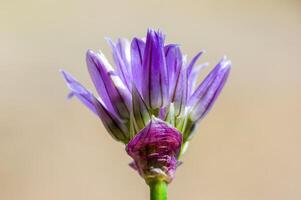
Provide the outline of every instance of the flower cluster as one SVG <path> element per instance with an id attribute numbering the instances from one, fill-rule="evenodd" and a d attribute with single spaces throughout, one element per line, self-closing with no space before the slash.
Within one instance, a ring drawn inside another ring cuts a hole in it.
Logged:
<path id="1" fill-rule="evenodd" d="M 185 150 L 192 136 L 195 125 L 208 113 L 223 88 L 231 68 L 231 62 L 225 57 L 220 61 L 201 83 L 197 84 L 198 75 L 206 64 L 195 65 L 202 52 L 199 53 L 188 62 L 177 44 L 164 44 L 165 35 L 160 32 L 149 29 L 145 40 L 136 37 L 130 42 L 125 39 L 120 39 L 116 42 L 107 40 L 112 49 L 115 68 L 112 67 L 101 52 L 96 53 L 90 50 L 87 51 L 86 59 L 89 73 L 98 93 L 99 97 L 95 96 L 68 73 L 61 71 L 71 91 L 70 96 L 75 96 L 102 120 L 105 127 L 114 139 L 125 144 L 127 153 L 135 160 L 131 165 L 148 182 L 154 179 L 161 179 L 169 183 L 174 176 L 176 168 L 179 163 L 178 158 Z"/>

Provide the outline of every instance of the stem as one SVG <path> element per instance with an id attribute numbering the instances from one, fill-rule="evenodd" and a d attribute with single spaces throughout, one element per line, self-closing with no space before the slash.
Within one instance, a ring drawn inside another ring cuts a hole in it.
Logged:
<path id="1" fill-rule="evenodd" d="M 167 200 L 167 183 L 165 181 L 161 180 L 156 180 L 149 183 L 150 191 L 150 199 L 153 200 Z"/>

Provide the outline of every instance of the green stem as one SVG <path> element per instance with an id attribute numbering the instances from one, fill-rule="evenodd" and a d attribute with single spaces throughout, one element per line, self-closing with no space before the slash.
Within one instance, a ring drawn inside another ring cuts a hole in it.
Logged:
<path id="1" fill-rule="evenodd" d="M 157 181 L 153 181 L 149 183 L 150 191 L 150 199 L 153 200 L 167 200 L 167 183 L 165 181 L 161 180 L 155 180 Z"/>

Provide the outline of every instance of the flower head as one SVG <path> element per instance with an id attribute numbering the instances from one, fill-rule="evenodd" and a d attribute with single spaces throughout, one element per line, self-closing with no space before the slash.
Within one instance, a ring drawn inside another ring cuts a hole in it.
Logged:
<path id="1" fill-rule="evenodd" d="M 198 53 L 188 64 L 178 44 L 164 44 L 165 35 L 159 31 L 149 29 L 145 41 L 136 37 L 130 42 L 125 39 L 120 39 L 115 42 L 108 40 L 113 52 L 113 57 L 115 64 L 114 69 L 101 52 L 96 53 L 90 50 L 87 51 L 86 59 L 89 73 L 99 96 L 95 96 L 68 73 L 61 71 L 71 92 L 70 96 L 75 96 L 102 120 L 105 127 L 114 139 L 127 145 L 126 149 L 128 153 L 134 160 L 132 165 L 146 181 L 157 178 L 170 182 L 174 175 L 180 154 L 182 154 L 193 134 L 194 127 L 209 111 L 223 88 L 231 68 L 231 62 L 225 57 L 220 61 L 201 83 L 197 85 L 198 74 L 206 64 L 195 65 L 202 52 Z"/>

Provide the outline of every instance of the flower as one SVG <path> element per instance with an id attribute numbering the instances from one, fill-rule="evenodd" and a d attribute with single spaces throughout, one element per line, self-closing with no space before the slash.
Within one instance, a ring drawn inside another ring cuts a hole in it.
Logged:
<path id="1" fill-rule="evenodd" d="M 113 52 L 113 57 L 116 68 L 112 67 L 101 52 L 96 53 L 90 50 L 87 51 L 86 58 L 89 73 L 98 93 L 99 97 L 95 96 L 68 73 L 62 70 L 63 77 L 71 91 L 70 97 L 75 96 L 102 120 L 105 127 L 114 139 L 125 144 L 127 153 L 135 160 L 131 165 L 148 182 L 154 179 L 161 179 L 169 183 L 173 179 L 180 155 L 184 153 L 193 134 L 195 125 L 209 112 L 221 91 L 230 72 L 231 62 L 225 57 L 220 61 L 201 83 L 197 84 L 198 75 L 206 64 L 195 65 L 202 52 L 198 53 L 188 64 L 178 44 L 164 44 L 165 35 L 159 31 L 149 29 L 145 40 L 135 38 L 130 42 L 125 39 L 120 39 L 116 42 L 108 40 Z"/>

